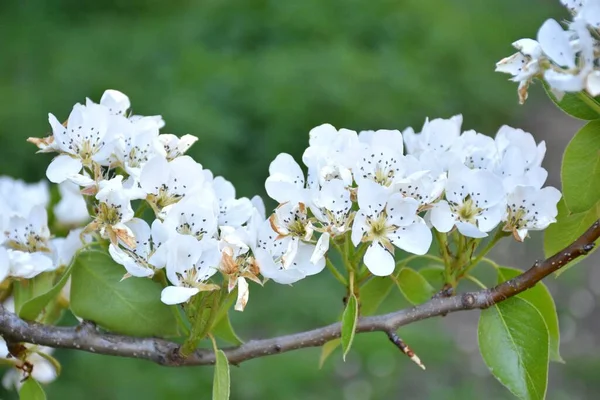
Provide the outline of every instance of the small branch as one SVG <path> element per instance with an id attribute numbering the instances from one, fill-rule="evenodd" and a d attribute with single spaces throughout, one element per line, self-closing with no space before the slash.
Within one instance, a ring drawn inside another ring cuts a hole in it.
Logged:
<path id="1" fill-rule="evenodd" d="M 421 368 L 425 370 L 426 368 L 420 359 L 408 345 L 394 332 L 388 332 L 388 337 L 392 343 L 398 347 L 402 353 L 406 355 Z"/>
<path id="2" fill-rule="evenodd" d="M 94 325 L 86 322 L 77 327 L 59 327 L 24 321 L 14 314 L 0 307 L 0 333 L 7 342 L 25 342 L 59 348 L 73 349 L 108 355 L 145 359 L 162 365 L 173 366 L 206 365 L 214 364 L 215 358 L 214 351 L 207 349 L 199 349 L 186 358 L 179 354 L 180 344 L 163 339 L 149 338 L 140 338 L 99 332 Z M 449 297 L 436 297 L 423 304 L 388 314 L 360 318 L 357 324 L 357 333 L 380 331 L 385 332 L 391 339 L 395 339 L 394 332 L 400 327 L 417 321 L 458 311 L 474 309 L 484 309 L 533 287 L 537 282 L 561 268 L 571 261 L 590 252 L 594 248 L 594 243 L 600 236 L 600 220 L 597 220 L 586 232 L 573 243 L 555 255 L 543 261 L 535 263 L 529 270 L 510 280 L 491 288 Z M 247 360 L 290 351 L 302 348 L 321 346 L 329 341 L 341 336 L 341 323 L 336 323 L 324 327 L 304 332 L 263 340 L 252 340 L 238 347 L 223 349 L 230 363 L 235 365 Z"/>

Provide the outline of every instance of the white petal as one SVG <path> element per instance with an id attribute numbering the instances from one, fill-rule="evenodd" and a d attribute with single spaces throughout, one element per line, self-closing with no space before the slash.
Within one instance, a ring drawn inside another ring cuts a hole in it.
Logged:
<path id="1" fill-rule="evenodd" d="M 113 115 L 120 114 L 124 114 L 130 107 L 130 100 L 126 95 L 119 91 L 111 89 L 107 89 L 103 94 L 99 103 L 109 108 L 109 110 Z"/>
<path id="2" fill-rule="evenodd" d="M 368 247 L 363 260 L 365 265 L 373 275 L 380 276 L 386 276 L 392 274 L 395 268 L 395 263 L 393 255 L 388 252 L 380 242 L 375 241 Z"/>
<path id="3" fill-rule="evenodd" d="M 359 207 L 366 215 L 373 215 L 377 214 L 384 209 L 390 194 L 389 188 L 380 185 L 370 180 L 363 180 L 359 186 L 357 194 Z"/>
<path id="4" fill-rule="evenodd" d="M 590 73 L 587 77 L 586 82 L 586 89 L 590 95 L 594 97 L 598 96 L 600 93 L 600 71 L 595 70 Z"/>
<path id="5" fill-rule="evenodd" d="M 476 217 L 478 224 L 478 228 L 483 232 L 489 232 L 495 228 L 499 224 L 506 212 L 506 204 L 499 204 L 486 210 L 482 211 L 480 215 Z"/>
<path id="6" fill-rule="evenodd" d="M 199 293 L 199 289 L 195 288 L 180 287 L 174 286 L 168 286 L 162 290 L 161 295 L 161 301 L 166 304 L 169 305 L 179 304 L 187 301 L 193 296 L 198 293 Z"/>
<path id="7" fill-rule="evenodd" d="M 470 223 L 461 222 L 457 222 L 456 225 L 459 232 L 463 235 L 468 237 L 477 238 L 482 238 L 488 236 L 487 234 L 481 231 L 474 225 Z"/>
<path id="8" fill-rule="evenodd" d="M 167 160 L 161 157 L 154 157 L 143 166 L 140 176 L 140 184 L 146 193 L 152 193 L 157 194 L 160 187 L 169 180 L 169 165 Z"/>
<path id="9" fill-rule="evenodd" d="M 46 174 L 49 180 L 54 183 L 61 183 L 73 176 L 78 174 L 82 168 L 82 164 L 80 159 L 74 158 L 64 154 L 58 156 L 52 160 L 47 169 Z"/>
<path id="10" fill-rule="evenodd" d="M 398 230 L 395 235 L 390 235 L 390 239 L 394 245 L 401 249 L 414 254 L 421 255 L 425 254 L 428 252 L 432 242 L 432 233 L 423 220 L 419 218 L 419 221 L 409 226 Z"/>
<path id="11" fill-rule="evenodd" d="M 3 247 L 0 247 L 0 282 L 2 281 L 8 276 L 10 268 L 10 262 L 7 250 Z"/>
<path id="12" fill-rule="evenodd" d="M 437 203 L 434 206 L 430 211 L 429 216 L 432 225 L 440 232 L 445 233 L 450 231 L 453 227 L 456 221 L 455 217 L 452 214 L 449 204 L 446 201 L 442 200 Z"/>
<path id="13" fill-rule="evenodd" d="M 315 264 L 324 257 L 329 248 L 330 241 L 330 237 L 329 233 L 325 232 L 321 234 L 318 240 L 313 253 L 309 261 L 313 264 Z"/>
<path id="14" fill-rule="evenodd" d="M 570 68 L 575 68 L 575 55 L 568 38 L 567 34 L 563 29 L 558 22 L 552 19 L 547 19 L 539 29 L 537 39 L 544 53 L 560 66 L 566 66 Z"/>
<path id="15" fill-rule="evenodd" d="M 366 221 L 366 216 L 363 212 L 359 210 L 356 214 L 352 227 L 351 236 L 352 242 L 356 248 L 360 243 L 363 237 L 363 235 L 367 228 Z"/>
<path id="16" fill-rule="evenodd" d="M 548 69 L 544 73 L 544 78 L 553 89 L 566 92 L 578 92 L 584 88 L 584 77 L 580 75 L 575 75 L 567 73 L 563 73 Z"/>
<path id="17" fill-rule="evenodd" d="M 388 215 L 387 219 L 390 225 L 405 226 L 412 224 L 415 219 L 419 205 L 418 201 L 409 197 L 404 198 L 401 194 L 397 193 L 392 195 L 388 201 L 386 208 L 387 215 Z"/>

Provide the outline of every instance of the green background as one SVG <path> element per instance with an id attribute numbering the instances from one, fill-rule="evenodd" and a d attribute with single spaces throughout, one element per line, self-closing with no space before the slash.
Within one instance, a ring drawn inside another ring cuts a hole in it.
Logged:
<path id="1" fill-rule="evenodd" d="M 68 0 L 4 0 L 0 5 L 0 173 L 34 181 L 42 179 L 51 155 L 37 155 L 24 138 L 48 134 L 47 112 L 65 120 L 73 104 L 89 97 L 97 101 L 105 88 L 119 89 L 130 96 L 135 114 L 162 114 L 167 123 L 164 132 L 195 135 L 200 138 L 189 153 L 202 165 L 234 182 L 240 196 L 262 195 L 269 162 L 282 151 L 299 158 L 307 143 L 309 129 L 324 122 L 355 129 L 420 127 L 426 117 L 446 117 L 463 112 L 466 128 L 492 134 L 502 123 L 524 123 L 538 138 L 547 133 L 535 125 L 545 118 L 562 118 L 536 86 L 526 106 L 517 104 L 516 85 L 494 70 L 495 62 L 513 52 L 509 44 L 520 37 L 532 37 L 546 17 L 566 18 L 568 14 L 553 1 L 409 0 L 269 0 L 170 0 L 116 0 L 94 1 Z M 308 349 L 256 360 L 232 368 L 232 399 L 448 399 L 511 398 L 489 374 L 476 350 L 476 311 L 416 323 L 399 331 L 429 368 L 423 373 L 379 334 L 359 334 L 345 364 L 337 351 L 321 371 L 317 369 L 319 349 Z M 50 399 L 210 398 L 212 367 L 165 368 L 142 361 L 107 357 L 72 351 L 57 351 L 57 357 L 63 364 L 63 376 L 46 388 Z M 566 364 L 551 365 L 549 399 L 591 399 L 600 393 L 597 328 L 595 307 L 586 316 L 578 310 L 598 301 L 594 289 L 586 290 L 590 275 L 589 260 L 551 284 L 561 318 Z M 245 312 L 231 317 L 242 338 L 261 338 L 317 327 L 337 320 L 342 310 L 343 291 L 326 272 L 287 288 L 270 283 L 263 289 L 252 285 L 249 305 Z M 515 267 L 524 267 L 542 252 L 539 234 L 524 245 L 503 247 L 497 254 L 501 258 L 512 252 Z M 396 292 L 383 307 L 390 311 L 407 305 Z M 560 162 L 559 153 L 545 162 L 552 173 Z M 572 129 L 560 133 L 565 140 L 576 131 Z M 14 398 L 14 393 L 0 392 L 0 398 Z"/>

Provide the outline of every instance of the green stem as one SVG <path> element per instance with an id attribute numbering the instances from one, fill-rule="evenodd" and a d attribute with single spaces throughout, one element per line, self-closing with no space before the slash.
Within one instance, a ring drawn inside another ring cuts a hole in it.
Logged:
<path id="1" fill-rule="evenodd" d="M 578 97 L 591 108 L 597 113 L 600 115 L 600 104 L 593 99 L 590 95 L 583 91 L 578 93 Z"/>
<path id="2" fill-rule="evenodd" d="M 397 261 L 397 266 L 404 266 L 411 262 L 412 261 L 418 259 L 428 259 L 436 262 L 441 264 L 445 264 L 444 260 L 441 258 L 437 256 L 429 254 L 425 254 L 423 255 L 413 255 L 401 260 Z"/>
<path id="3" fill-rule="evenodd" d="M 490 259 L 485 257 L 480 261 L 486 262 L 491 265 L 497 270 L 501 267 L 497 264 L 497 263 Z"/>
<path id="4" fill-rule="evenodd" d="M 465 275 L 475 267 L 487 254 L 501 239 L 509 235 L 509 233 L 505 232 L 499 227 L 495 235 L 482 251 L 480 251 L 476 258 L 470 262 L 470 264 L 462 271 L 461 275 Z"/>
<path id="5" fill-rule="evenodd" d="M 221 294 L 213 292 L 213 301 L 211 307 L 210 313 L 208 318 L 196 340 L 196 344 L 200 340 L 204 339 L 211 329 L 219 310 L 219 303 Z"/>
<path id="6" fill-rule="evenodd" d="M 452 258 L 448 251 L 447 235 L 438 231 L 434 227 L 433 231 L 439 246 L 445 268 L 444 274 L 446 283 L 451 284 L 453 288 L 455 285 L 455 281 L 452 274 Z"/>
<path id="7" fill-rule="evenodd" d="M 344 265 L 348 271 L 352 271 L 352 266 L 348 258 L 348 256 L 346 252 L 342 249 L 340 245 L 333 241 L 334 246 L 342 258 Z"/>
<path id="8" fill-rule="evenodd" d="M 326 265 L 335 278 L 345 286 L 349 285 L 348 284 L 346 279 L 345 278 L 337 269 L 333 264 L 329 258 L 326 258 Z"/>

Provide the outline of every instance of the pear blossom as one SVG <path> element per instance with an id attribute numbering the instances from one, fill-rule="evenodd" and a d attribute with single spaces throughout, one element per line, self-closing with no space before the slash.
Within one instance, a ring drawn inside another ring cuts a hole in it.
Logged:
<path id="1" fill-rule="evenodd" d="M 124 278 L 131 276 L 138 277 L 150 277 L 154 275 L 155 271 L 155 267 L 151 264 L 150 259 L 158 248 L 169 239 L 168 234 L 159 221 L 155 219 L 151 228 L 144 220 L 137 218 L 133 218 L 125 224 L 132 234 L 135 239 L 135 246 L 130 246 L 125 243 L 115 244 L 111 243 L 109 246 L 109 253 L 114 261 L 124 266 L 127 272 Z"/>
<path id="2" fill-rule="evenodd" d="M 185 154 L 189 149 L 198 139 L 197 137 L 189 134 L 184 135 L 180 138 L 175 135 L 171 134 L 162 134 L 157 137 L 159 141 L 163 147 L 166 154 L 166 158 L 170 161 L 180 156 Z"/>
<path id="3" fill-rule="evenodd" d="M 350 186 L 352 182 L 352 169 L 356 161 L 360 149 L 364 147 L 360 142 L 356 131 L 342 128 L 338 130 L 330 124 L 323 124 L 310 130 L 309 135 L 309 147 L 303 152 L 302 161 L 308 167 L 307 187 L 313 188 L 331 179 L 341 179 L 346 185 Z"/>
<path id="4" fill-rule="evenodd" d="M 409 154 L 419 157 L 424 154 L 434 156 L 434 154 L 442 153 L 449 149 L 459 137 L 461 132 L 462 119 L 462 115 L 458 114 L 448 119 L 437 118 L 432 120 L 426 119 L 421 132 L 416 134 L 412 128 L 405 129 L 402 133 L 407 149 Z"/>
<path id="5" fill-rule="evenodd" d="M 311 258 L 315 250 L 315 246 L 301 241 L 289 236 L 278 238 L 278 233 L 274 231 L 269 221 L 265 221 L 258 230 L 257 244 L 254 253 L 257 262 L 261 273 L 265 277 L 271 279 L 280 284 L 292 284 L 308 276 L 317 274 L 323 270 L 325 266 L 325 259 L 321 258 L 315 263 L 311 262 Z"/>
<path id="6" fill-rule="evenodd" d="M 319 191 L 313 196 L 310 208 L 316 219 L 320 221 L 323 226 L 323 230 L 331 236 L 343 235 L 346 231 L 350 230 L 354 214 L 351 212 L 352 206 L 351 194 L 343 180 L 339 179 L 334 179 L 323 183 Z M 320 242 L 325 241 L 325 237 L 321 236 Z"/>
<path id="7" fill-rule="evenodd" d="M 175 203 L 188 193 L 192 191 L 203 182 L 202 166 L 188 156 L 181 156 L 169 162 L 164 157 L 155 157 L 150 160 L 143 166 L 140 176 L 140 186 L 147 194 L 147 200 L 153 207 L 155 211 L 159 211 L 164 207 Z"/>
<path id="8" fill-rule="evenodd" d="M 490 172 L 485 170 L 456 169 L 450 172 L 445 192 L 446 200 L 441 200 L 433 206 L 430 212 L 430 222 L 439 232 L 448 232 L 455 226 L 461 234 L 468 237 L 479 238 L 486 237 L 487 233 L 496 227 L 501 220 L 505 207 L 505 194 L 501 179 Z"/>
<path id="9" fill-rule="evenodd" d="M 125 119 L 122 122 L 124 134 L 120 135 L 115 145 L 114 155 L 117 160 L 116 164 L 124 167 L 125 171 L 137 180 L 140 177 L 141 169 L 149 160 L 156 156 L 165 157 L 166 153 L 162 145 L 159 140 L 159 132 L 155 122 L 149 117 L 142 117 L 133 122 Z"/>
<path id="10" fill-rule="evenodd" d="M 168 279 L 174 285 L 165 287 L 161 294 L 161 302 L 171 305 L 186 302 L 193 296 L 202 291 L 211 291 L 221 289 L 218 285 L 206 281 L 216 273 L 220 255 L 216 241 L 209 239 L 199 241 L 188 235 L 182 235 L 177 238 L 171 238 L 159 248 L 167 250 L 156 253 L 152 260 L 159 265 L 165 265 Z"/>
<path id="11" fill-rule="evenodd" d="M 557 204 L 561 197 L 561 192 L 552 187 L 546 187 L 541 189 L 531 186 L 517 186 L 507 199 L 507 206 L 505 215 L 502 220 L 506 222 L 502 230 L 512 233 L 515 239 L 520 242 L 524 240 L 527 235 L 529 230 L 542 230 L 548 227 L 552 223 L 556 222 L 557 210 Z"/>
<path id="12" fill-rule="evenodd" d="M 60 154 L 48 165 L 47 176 L 52 183 L 60 183 L 68 179 L 82 186 L 87 186 L 93 183 L 93 179 L 86 175 L 81 173 L 83 166 L 94 170 L 94 164 L 105 164 L 113 152 L 114 132 L 109 130 L 110 120 L 110 114 L 108 108 L 97 104 L 90 104 L 86 105 L 76 104 L 70 114 L 66 125 L 61 124 L 54 115 L 49 114 L 49 121 L 52 128 L 54 140 Z"/>
<path id="13" fill-rule="evenodd" d="M 5 176 L 0 176 L 0 203 L 2 207 L 0 209 L 0 219 L 15 216 L 27 216 L 34 207 L 39 206 L 46 207 L 50 201 L 50 192 L 47 182 L 43 181 L 36 183 L 27 183 L 21 180 L 15 179 Z"/>
<path id="14" fill-rule="evenodd" d="M 421 217 L 417 215 L 419 204 L 416 200 L 397 193 L 390 196 L 382 187 L 367 180 L 359 189 L 358 196 L 359 209 L 353 222 L 351 237 L 354 246 L 358 246 L 362 242 L 370 243 L 364 256 L 364 263 L 371 273 L 378 276 L 390 275 L 395 269 L 394 252 L 394 246 L 415 254 L 423 255 L 428 251 L 432 241 L 432 233 Z"/>
<path id="15" fill-rule="evenodd" d="M 119 239 L 130 247 L 134 247 L 135 239 L 131 230 L 125 223 L 129 221 L 134 217 L 134 212 L 131 206 L 131 200 L 123 186 L 123 176 L 119 175 L 112 179 L 99 182 L 99 190 L 95 197 L 99 202 L 96 207 L 96 215 L 94 221 L 87 226 L 85 232 L 87 233 L 95 230 L 99 231 L 102 237 L 109 238 L 112 244 L 117 244 Z"/>

